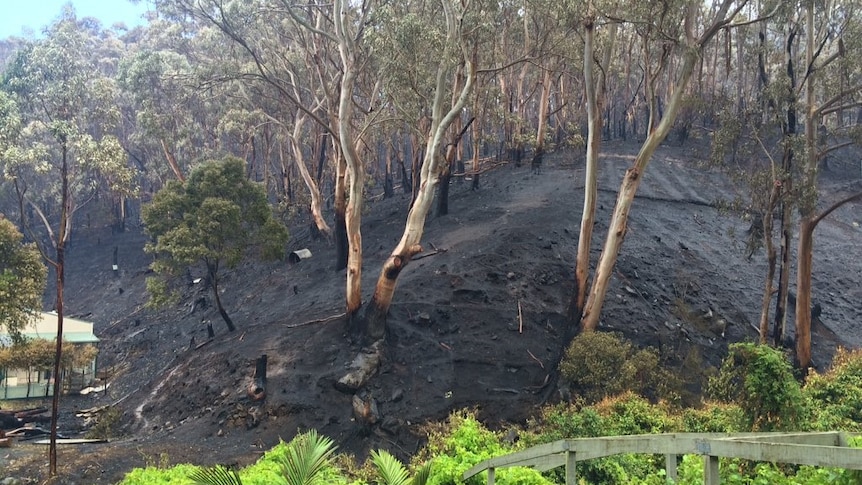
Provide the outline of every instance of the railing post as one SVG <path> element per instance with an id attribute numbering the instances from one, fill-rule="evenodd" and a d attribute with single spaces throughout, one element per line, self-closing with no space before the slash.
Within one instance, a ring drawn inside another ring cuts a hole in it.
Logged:
<path id="1" fill-rule="evenodd" d="M 577 485 L 576 462 L 577 464 L 576 453 L 573 451 L 566 451 L 566 466 L 565 470 L 566 476 L 566 485 Z"/>
<path id="2" fill-rule="evenodd" d="M 720 485 L 719 464 L 719 458 L 715 456 L 704 455 L 704 485 Z"/>
<path id="3" fill-rule="evenodd" d="M 490 485 L 494 485 L 495 483 L 495 468 L 491 467 L 492 468 L 488 468 L 488 475 L 487 484 Z"/>
<path id="4" fill-rule="evenodd" d="M 678 480 L 677 465 L 677 461 L 678 455 L 674 454 L 665 454 L 666 462 L 666 477 L 675 484 Z"/>

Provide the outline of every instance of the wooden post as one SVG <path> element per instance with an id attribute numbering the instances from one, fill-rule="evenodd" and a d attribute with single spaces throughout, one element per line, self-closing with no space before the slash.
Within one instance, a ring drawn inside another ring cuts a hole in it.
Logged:
<path id="1" fill-rule="evenodd" d="M 677 466 L 677 461 L 678 455 L 674 454 L 665 454 L 666 464 L 666 478 L 674 483 L 676 483 L 678 479 Z"/>
<path id="2" fill-rule="evenodd" d="M 704 485 L 720 485 L 719 464 L 719 458 L 715 456 L 704 455 Z"/>
<path id="3" fill-rule="evenodd" d="M 577 485 L 576 462 L 577 464 L 576 453 L 573 451 L 567 451 L 566 454 L 566 482 L 565 480 L 566 485 Z"/>
<path id="4" fill-rule="evenodd" d="M 493 468 L 489 468 L 488 471 L 488 477 L 487 484 L 490 485 L 494 485 L 495 483 L 495 469 Z"/>

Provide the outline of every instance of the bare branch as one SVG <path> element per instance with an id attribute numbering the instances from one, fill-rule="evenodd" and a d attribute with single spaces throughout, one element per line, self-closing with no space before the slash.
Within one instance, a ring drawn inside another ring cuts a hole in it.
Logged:
<path id="1" fill-rule="evenodd" d="M 830 214 L 837 209 L 844 205 L 848 203 L 857 201 L 862 200 L 862 191 L 861 191 L 838 201 L 824 211 L 812 220 L 811 226 L 812 230 L 819 222 Z"/>

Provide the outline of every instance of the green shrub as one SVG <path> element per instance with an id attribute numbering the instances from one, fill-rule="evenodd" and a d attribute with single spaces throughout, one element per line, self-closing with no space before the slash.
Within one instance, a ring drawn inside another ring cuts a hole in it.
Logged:
<path id="1" fill-rule="evenodd" d="M 590 406 L 584 406 L 580 403 L 572 404 L 566 403 L 542 408 L 538 419 L 529 421 L 529 431 L 523 440 L 525 446 L 556 441 L 562 439 L 674 432 L 682 430 L 682 421 L 665 405 L 653 405 L 644 398 L 629 392 Z M 637 454 L 627 454 L 580 462 L 577 466 L 577 476 L 592 484 L 636 482 L 658 472 L 663 466 L 664 456 Z M 560 468 L 551 473 L 559 481 L 564 480 L 564 469 Z"/>
<path id="2" fill-rule="evenodd" d="M 188 477 L 200 468 L 196 466 L 187 464 L 182 464 L 167 468 L 148 467 L 135 469 L 126 474 L 124 478 L 118 485 L 189 485 L 193 483 Z"/>
<path id="3" fill-rule="evenodd" d="M 569 346 L 560 364 L 562 384 L 568 387 L 589 402 L 593 402 L 628 391 L 632 391 L 653 398 L 677 401 L 679 397 L 679 380 L 671 373 L 659 365 L 659 357 L 657 351 L 651 348 L 638 350 L 616 333 L 600 332 L 584 332 L 576 337 Z"/>
<path id="4" fill-rule="evenodd" d="M 738 405 L 716 402 L 708 402 L 701 408 L 686 408 L 682 412 L 683 429 L 687 432 L 699 433 L 718 432 L 739 432 L 747 429 L 747 421 L 744 412 Z"/>
<path id="5" fill-rule="evenodd" d="M 413 459 L 423 463 L 427 459 L 432 459 L 431 472 L 427 485 L 447 485 L 464 484 L 477 485 L 486 483 L 487 473 L 480 474 L 465 482 L 462 478 L 464 472 L 481 461 L 515 451 L 503 445 L 497 435 L 483 426 L 472 413 L 462 411 L 451 414 L 446 423 L 429 432 L 429 440 L 426 447 Z M 503 468 L 496 471 L 496 483 L 503 485 L 550 485 L 551 483 L 535 470 L 524 468 Z"/>
<path id="6" fill-rule="evenodd" d="M 849 351 L 839 348 L 828 371 L 822 375 L 812 372 L 809 376 L 803 389 L 803 393 L 812 403 L 813 414 L 812 427 L 816 429 L 827 431 L 835 430 L 856 431 L 862 431 L 862 350 Z"/>
<path id="7" fill-rule="evenodd" d="M 754 431 L 800 430 L 805 427 L 809 412 L 806 400 L 802 393 L 800 385 L 793 376 L 791 365 L 783 353 L 766 345 L 757 345 L 750 343 L 738 343 L 729 345 L 729 354 L 724 360 L 718 375 L 709 380 L 708 392 L 711 396 L 719 400 L 738 404 L 744 413 L 746 429 Z"/>

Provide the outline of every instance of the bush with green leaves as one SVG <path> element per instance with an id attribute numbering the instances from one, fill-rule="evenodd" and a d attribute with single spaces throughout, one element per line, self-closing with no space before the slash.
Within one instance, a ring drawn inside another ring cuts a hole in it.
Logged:
<path id="1" fill-rule="evenodd" d="M 475 476 L 465 482 L 462 478 L 464 472 L 484 460 L 509 453 L 516 450 L 502 443 L 498 435 L 484 427 L 476 418 L 474 414 L 467 412 L 456 412 L 451 415 L 445 424 L 430 432 L 428 442 L 415 458 L 421 462 L 431 460 L 431 473 L 428 479 L 428 485 L 446 485 L 465 484 L 474 485 L 485 484 L 487 479 L 487 471 Z M 553 483 L 534 470 L 520 467 L 498 469 L 495 475 L 496 483 L 502 485 L 549 485 Z"/>
<path id="2" fill-rule="evenodd" d="M 561 383 L 588 402 L 593 402 L 628 391 L 632 391 L 651 398 L 678 401 L 680 381 L 670 372 L 659 365 L 660 360 L 657 351 L 651 348 L 637 349 L 619 334 L 595 331 L 582 333 L 573 339 L 560 363 Z"/>
<path id="3" fill-rule="evenodd" d="M 745 460 L 721 458 L 719 467 L 721 485 L 859 485 L 862 481 L 858 471 L 808 466 L 790 467 L 790 474 L 785 471 L 787 467 L 771 463 L 759 463 L 753 464 Z M 677 485 L 702 485 L 704 480 L 703 475 L 703 457 L 696 455 L 685 455 L 677 469 L 678 475 Z M 643 485 L 663 485 L 667 483 L 663 473 L 658 473 L 639 483 Z"/>
<path id="4" fill-rule="evenodd" d="M 795 380 L 789 360 L 782 352 L 769 346 L 750 343 L 736 343 L 730 345 L 728 355 L 724 360 L 718 375 L 710 379 L 708 393 L 714 398 L 722 401 L 739 405 L 743 412 L 747 430 L 756 431 L 768 431 L 805 430 L 810 413 L 808 402 L 802 392 L 800 384 Z"/>
<path id="5" fill-rule="evenodd" d="M 747 422 L 745 414 L 739 406 L 731 403 L 707 402 L 700 408 L 688 408 L 681 410 L 681 418 L 685 432 L 700 433 L 724 433 L 739 432 L 747 430 Z"/>
<path id="6" fill-rule="evenodd" d="M 530 421 L 529 431 L 522 440 L 526 446 L 551 442 L 563 439 L 673 432 L 682 431 L 682 422 L 669 406 L 661 404 L 655 405 L 634 393 L 628 392 L 587 407 L 580 403 L 565 403 L 544 408 L 538 418 Z M 661 469 L 664 462 L 664 457 L 639 454 L 627 454 L 580 462 L 577 466 L 577 474 L 588 483 L 624 483 L 645 478 Z M 552 473 L 559 480 L 563 479 L 564 469 L 558 469 Z"/>
<path id="7" fill-rule="evenodd" d="M 812 403 L 812 428 L 820 430 L 841 430 L 858 432 L 862 431 L 862 350 L 848 350 L 839 348 L 829 369 L 823 374 L 812 372 L 808 377 L 802 390 L 804 394 Z"/>
<path id="8" fill-rule="evenodd" d="M 201 468 L 197 466 L 188 464 L 180 464 L 169 468 L 162 468 L 153 466 L 149 466 L 144 468 L 137 468 L 127 473 L 124 478 L 118 485 L 192 485 L 193 483 L 189 477 Z"/>

